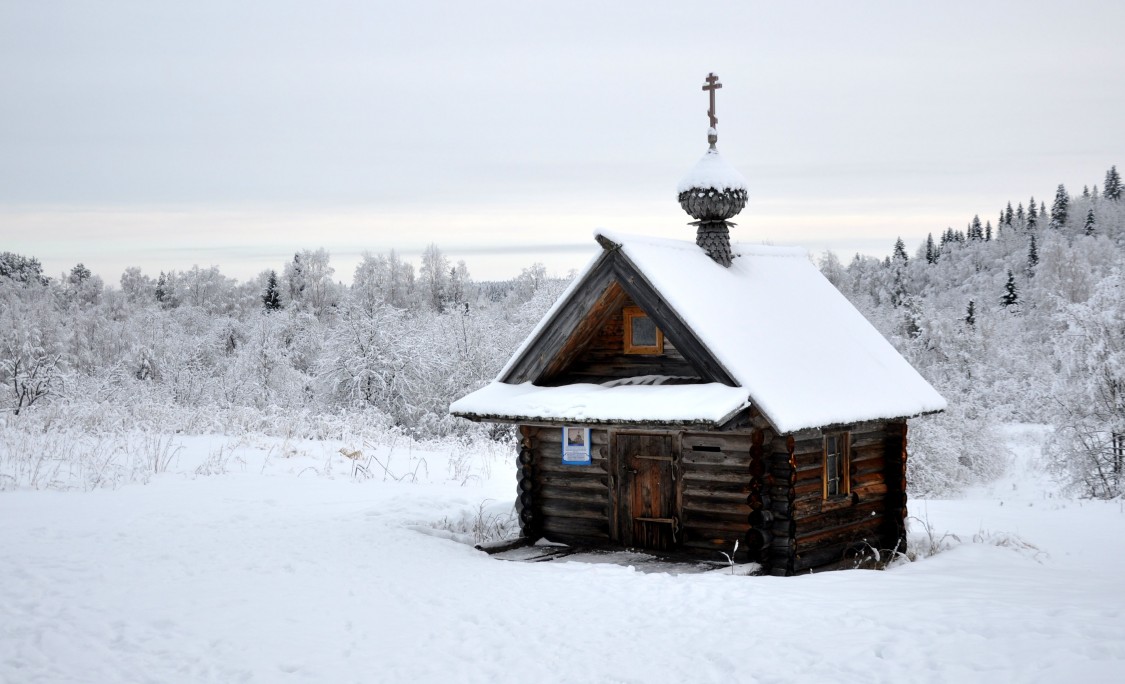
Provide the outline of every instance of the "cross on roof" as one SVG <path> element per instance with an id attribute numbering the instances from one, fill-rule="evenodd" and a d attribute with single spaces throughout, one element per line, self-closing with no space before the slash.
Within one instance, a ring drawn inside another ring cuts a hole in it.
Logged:
<path id="1" fill-rule="evenodd" d="M 715 113 L 715 91 L 723 86 L 718 81 L 718 76 L 712 72 L 705 79 L 706 83 L 701 89 L 705 91 L 709 91 L 710 101 L 710 107 L 707 113 L 710 121 L 710 127 L 716 128 L 718 120 Z"/>

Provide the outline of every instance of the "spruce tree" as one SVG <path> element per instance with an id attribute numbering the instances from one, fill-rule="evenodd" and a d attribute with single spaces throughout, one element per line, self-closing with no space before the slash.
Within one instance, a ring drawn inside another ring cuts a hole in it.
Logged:
<path id="1" fill-rule="evenodd" d="M 1022 224 L 1025 219 L 1025 214 L 1023 206 L 1021 201 L 1018 206 L 1016 213 L 1016 217 L 1018 221 Z"/>
<path id="2" fill-rule="evenodd" d="M 939 250 L 935 244 L 932 233 L 928 234 L 925 246 L 925 258 L 928 264 L 937 264 L 939 257 Z"/>
<path id="3" fill-rule="evenodd" d="M 1084 184 L 1083 190 L 1082 197 L 1086 199 L 1089 199 L 1091 195 L 1090 194 L 1089 186 L 1085 185 Z"/>
<path id="4" fill-rule="evenodd" d="M 1011 203 L 1009 201 L 1005 210 L 1004 211 L 1004 218 L 1002 222 L 1009 226 L 1013 225 L 1012 224 L 1013 216 L 1013 209 Z"/>
<path id="5" fill-rule="evenodd" d="M 1019 305 L 1019 297 L 1013 273 L 1009 268 L 1007 281 L 1004 287 L 1004 293 L 1001 297 L 1000 301 L 1001 305 L 1007 308 Z"/>
<path id="6" fill-rule="evenodd" d="M 263 307 L 266 312 L 275 311 L 281 309 L 280 295 L 278 287 L 277 276 L 276 271 L 270 270 L 266 287 L 262 297 Z"/>
<path id="7" fill-rule="evenodd" d="M 974 300 L 970 300 L 968 304 L 967 310 L 967 314 L 964 320 L 970 328 L 975 327 L 975 304 Z"/>
<path id="8" fill-rule="evenodd" d="M 1103 197 L 1115 201 L 1120 199 L 1122 193 L 1121 180 L 1114 164 L 1106 173 L 1104 184 Z"/>
<path id="9" fill-rule="evenodd" d="M 1036 203 L 1033 197 L 1032 197 L 1029 204 L 1029 208 L 1027 214 L 1027 227 L 1030 229 L 1037 227 L 1038 217 L 1039 216 Z"/>
<path id="10" fill-rule="evenodd" d="M 1063 184 L 1059 184 L 1057 190 L 1056 195 L 1051 212 L 1051 224 L 1053 228 L 1060 229 L 1065 226 L 1068 217 L 1069 203 L 1069 197 Z"/>
<path id="11" fill-rule="evenodd" d="M 1039 259 L 1036 239 L 1034 233 L 1030 237 L 1028 256 L 1028 270 L 1031 274 L 1039 262 Z"/>
<path id="12" fill-rule="evenodd" d="M 979 215 L 974 215 L 967 232 L 969 239 L 978 241 L 983 239 L 983 230 Z"/>
<path id="13" fill-rule="evenodd" d="M 990 221 L 987 221 L 985 227 L 985 231 L 984 238 L 986 242 L 992 240 L 993 236 L 992 226 Z"/>
<path id="14" fill-rule="evenodd" d="M 908 260 L 905 245 L 901 237 L 899 237 L 896 241 L 894 248 L 893 257 L 893 261 L 900 261 L 905 264 Z"/>
<path id="15" fill-rule="evenodd" d="M 1088 211 L 1085 221 L 1084 230 L 1085 235 L 1090 236 L 1094 235 L 1096 228 L 1096 218 L 1092 206 Z"/>
<path id="16" fill-rule="evenodd" d="M 165 273 L 162 270 L 159 275 L 155 290 L 155 299 L 162 304 L 165 302 L 167 281 Z"/>

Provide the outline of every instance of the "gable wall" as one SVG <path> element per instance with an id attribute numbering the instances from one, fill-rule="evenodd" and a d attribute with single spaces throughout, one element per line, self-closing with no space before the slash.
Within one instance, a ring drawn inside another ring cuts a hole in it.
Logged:
<path id="1" fill-rule="evenodd" d="M 685 376 L 695 382 L 701 381 L 698 371 L 687 361 L 669 338 L 665 335 L 662 355 L 624 354 L 624 321 L 623 308 L 638 305 L 614 283 L 608 297 L 603 298 L 609 305 L 605 311 L 591 310 L 589 321 L 599 317 L 595 325 L 590 325 L 584 339 L 576 339 L 567 345 L 579 347 L 569 355 L 565 350 L 562 356 L 572 358 L 566 366 L 558 370 L 545 384 L 560 385 L 583 382 L 596 384 L 615 379 L 648 375 Z"/>

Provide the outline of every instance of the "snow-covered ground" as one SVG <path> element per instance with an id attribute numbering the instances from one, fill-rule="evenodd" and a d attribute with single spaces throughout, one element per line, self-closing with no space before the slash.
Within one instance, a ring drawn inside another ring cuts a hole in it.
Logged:
<path id="1" fill-rule="evenodd" d="M 1016 459 L 1007 478 L 954 501 L 911 501 L 914 540 L 947 548 L 936 555 L 884 571 L 831 572 L 791 578 L 639 572 L 625 565 L 569 562 L 521 563 L 493 559 L 433 526 L 445 519 L 447 529 L 503 516 L 515 488 L 510 456 L 441 446 L 365 449 L 366 476 L 337 450 L 350 444 L 181 438 L 165 472 L 143 483 L 90 491 L 11 491 L 0 494 L 0 682 L 37 682 L 869 682 L 1118 682 L 1125 671 L 1125 511 L 1123 504 L 1058 499 L 1036 461 L 1043 430 L 1024 426 L 1008 431 Z"/>

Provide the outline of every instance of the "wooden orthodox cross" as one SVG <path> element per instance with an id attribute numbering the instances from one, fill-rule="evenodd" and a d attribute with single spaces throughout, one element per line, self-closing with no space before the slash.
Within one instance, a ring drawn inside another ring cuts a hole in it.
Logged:
<path id="1" fill-rule="evenodd" d="M 718 80 L 719 77 L 712 72 L 705 79 L 706 83 L 701 89 L 705 91 L 709 91 L 710 101 L 710 107 L 707 113 L 710 120 L 710 127 L 716 128 L 718 120 L 715 113 L 715 91 L 723 86 Z"/>

